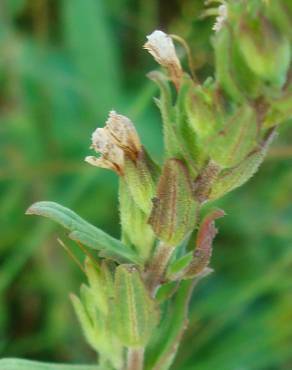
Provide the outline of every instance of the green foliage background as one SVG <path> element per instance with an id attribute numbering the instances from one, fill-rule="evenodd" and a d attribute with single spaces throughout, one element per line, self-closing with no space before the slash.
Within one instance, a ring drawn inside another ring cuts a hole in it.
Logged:
<path id="1" fill-rule="evenodd" d="M 212 19 L 202 20 L 198 19 L 204 7 L 202 0 L 0 0 L 0 11 L 0 268 L 0 357 L 22 357 L 47 361 L 95 363 L 94 354 L 86 347 L 67 296 L 69 291 L 77 291 L 85 277 L 59 247 L 55 239 L 64 233 L 49 221 L 24 217 L 24 210 L 33 202 L 44 199 L 60 202 L 113 235 L 119 235 L 117 200 L 117 180 L 114 174 L 86 165 L 82 159 L 89 153 L 90 135 L 97 125 L 102 126 L 110 109 L 114 108 L 134 121 L 145 145 L 156 159 L 160 160 L 162 143 L 160 117 L 152 99 L 157 93 L 155 85 L 146 79 L 146 73 L 157 66 L 142 48 L 146 35 L 157 27 L 184 37 L 191 45 L 198 74 L 202 79 L 213 72 L 212 37 Z M 220 232 L 216 240 L 212 265 L 216 272 L 200 284 L 193 297 L 190 324 L 173 369 L 186 370 L 288 370 L 292 367 L 292 126 L 288 121 L 283 127 L 259 173 L 244 187 L 225 197 L 218 205 L 228 213 L 219 223 Z"/>

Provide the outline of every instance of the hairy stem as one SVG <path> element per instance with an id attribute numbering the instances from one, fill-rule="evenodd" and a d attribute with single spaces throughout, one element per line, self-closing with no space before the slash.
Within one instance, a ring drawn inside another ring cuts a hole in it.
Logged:
<path id="1" fill-rule="evenodd" d="M 165 272 L 171 257 L 174 250 L 174 247 L 169 246 L 162 242 L 160 242 L 156 250 L 152 260 L 146 271 L 146 275 L 145 280 L 149 290 L 154 297 L 157 287 L 162 283 L 164 276 Z"/>
<path id="2" fill-rule="evenodd" d="M 172 316 L 170 320 L 170 331 L 171 335 L 165 339 L 165 345 L 156 362 L 152 365 L 151 370 L 164 370 L 169 368 L 173 362 L 175 357 L 184 333 L 187 328 L 188 324 L 189 303 L 194 289 L 199 280 L 195 278 L 193 281 L 189 280 L 183 282 L 180 290 L 177 295 L 175 300 L 173 303 L 173 311 Z"/>
<path id="3" fill-rule="evenodd" d="M 144 348 L 130 348 L 128 349 L 127 366 L 127 370 L 143 370 L 144 356 Z"/>

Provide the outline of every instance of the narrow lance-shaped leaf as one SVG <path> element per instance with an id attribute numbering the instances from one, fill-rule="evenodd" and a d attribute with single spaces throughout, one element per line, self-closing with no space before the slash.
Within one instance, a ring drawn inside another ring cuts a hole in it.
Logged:
<path id="1" fill-rule="evenodd" d="M 168 310 L 158 329 L 153 336 L 146 350 L 145 361 L 145 370 L 158 370 L 162 369 L 164 370 L 169 369 L 173 361 L 183 334 L 187 326 L 188 306 L 194 284 L 194 282 L 189 280 L 190 281 L 183 281 L 173 299 L 168 307 Z"/>
<path id="2" fill-rule="evenodd" d="M 197 203 L 193 196 L 191 183 L 188 171 L 182 161 L 175 159 L 169 159 L 164 166 L 163 171 L 158 184 L 157 194 L 153 201 L 153 207 L 149 222 L 158 238 L 167 244 L 173 246 L 178 245 L 192 230 L 196 224 L 197 208 Z"/>
<path id="3" fill-rule="evenodd" d="M 217 233 L 217 229 L 215 227 L 215 220 L 224 216 L 224 211 L 220 210 L 216 210 L 208 214 L 204 219 L 201 224 L 197 235 L 196 246 L 193 255 L 193 259 L 189 266 L 188 266 L 183 274 L 183 278 L 192 278 L 201 274 L 208 267 L 212 255 L 212 251 L 213 247 L 212 244 L 215 237 Z"/>
<path id="4" fill-rule="evenodd" d="M 216 182 L 213 186 L 209 196 L 209 200 L 213 200 L 221 197 L 232 190 L 243 185 L 247 181 L 255 174 L 263 160 L 265 156 L 270 144 L 275 136 L 275 132 L 272 128 L 268 133 L 266 137 L 260 147 L 251 153 L 240 163 L 235 167 L 228 169 L 222 171 L 219 175 Z"/>
<path id="5" fill-rule="evenodd" d="M 83 284 L 80 291 L 81 297 L 81 303 L 77 297 L 73 296 L 73 302 L 75 310 L 83 329 L 86 339 L 99 354 L 101 360 L 105 360 L 112 364 L 113 368 L 117 369 L 122 366 L 122 346 L 115 334 L 115 331 L 111 330 L 108 322 L 109 318 L 106 314 L 100 311 L 96 301 L 96 296 L 102 293 L 93 289 Z M 87 320 L 93 325 L 88 327 Z M 82 309 L 82 303 L 83 305 L 83 312 Z"/>
<path id="6" fill-rule="evenodd" d="M 95 334 L 94 322 L 91 319 L 84 304 L 76 295 L 72 294 L 71 293 L 70 297 L 77 317 L 82 328 L 83 333 L 89 345 L 96 351 L 98 351 L 99 347 L 98 346 L 98 339 L 99 339 Z"/>
<path id="7" fill-rule="evenodd" d="M 166 76 L 161 73 L 162 72 L 154 71 L 148 74 L 148 77 L 157 84 L 160 90 L 160 99 L 156 98 L 155 101 L 161 113 L 163 124 L 163 129 L 164 145 L 167 156 L 172 157 L 180 158 L 180 151 L 179 146 L 176 135 L 174 130 L 175 116 L 175 110 L 173 106 L 172 100 L 172 96 L 170 86 Z"/>
<path id="8" fill-rule="evenodd" d="M 115 328 L 121 342 L 126 346 L 130 347 L 143 346 L 147 343 L 158 320 L 158 313 L 156 309 L 155 303 L 150 296 L 143 282 L 137 269 L 130 265 L 121 265 L 116 269 L 115 280 L 115 295 L 113 313 L 115 324 Z"/>
<path id="9" fill-rule="evenodd" d="M 70 231 L 69 237 L 74 240 L 79 241 L 89 247 L 111 255 L 114 258 L 120 261 L 128 261 L 136 263 L 141 263 L 136 253 L 132 250 L 128 248 L 118 240 L 110 236 L 101 230 L 92 225 L 80 217 L 75 213 L 69 209 L 62 206 L 54 202 L 48 202 L 44 201 L 33 204 L 26 212 L 26 214 L 33 215 L 40 215 L 51 219 Z"/>
<path id="10" fill-rule="evenodd" d="M 170 264 L 167 271 L 167 276 L 169 280 L 176 280 L 177 275 L 179 277 L 180 277 L 182 272 L 185 271 L 192 261 L 193 257 L 193 252 L 191 251 L 171 263 Z"/>
<path id="11" fill-rule="evenodd" d="M 19 359 L 10 358 L 6 359 L 0 359 L 0 369 L 3 370 L 103 370 L 99 366 L 93 365 L 74 365 L 70 364 L 70 365 L 38 362 L 36 361 L 25 360 Z"/>
<path id="12" fill-rule="evenodd" d="M 234 72 L 232 58 L 232 45 L 233 39 L 231 31 L 228 27 L 223 27 L 216 35 L 214 39 L 215 58 L 216 72 L 216 79 L 225 92 L 234 100 L 240 102 L 244 101 L 244 96 L 237 83 Z"/>
<path id="13" fill-rule="evenodd" d="M 180 89 L 177 96 L 175 107 L 176 118 L 175 131 L 179 145 L 180 152 L 180 156 L 175 158 L 179 159 L 184 158 L 185 163 L 189 170 L 192 177 L 195 177 L 198 173 L 201 167 L 207 158 L 206 158 L 205 154 L 199 147 L 198 135 L 195 133 L 190 121 L 190 116 L 187 105 L 188 98 L 192 92 L 196 85 L 192 79 L 186 74 L 182 78 Z"/>
<path id="14" fill-rule="evenodd" d="M 95 292 L 94 297 L 95 304 L 98 309 L 104 314 L 107 314 L 108 309 L 108 305 L 106 291 L 106 286 L 103 275 L 100 268 L 99 269 L 93 264 L 91 260 L 87 258 L 85 261 L 85 270 L 86 274 L 90 287 L 93 292 Z"/>

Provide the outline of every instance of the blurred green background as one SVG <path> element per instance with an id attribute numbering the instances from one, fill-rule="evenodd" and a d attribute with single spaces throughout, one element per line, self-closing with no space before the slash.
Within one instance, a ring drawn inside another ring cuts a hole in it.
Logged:
<path id="1" fill-rule="evenodd" d="M 0 4 L 0 238 L 0 357 L 19 357 L 58 362 L 95 362 L 95 355 L 84 343 L 79 327 L 72 311 L 68 296 L 69 291 L 77 291 L 84 278 L 81 273 L 56 242 L 56 238 L 65 234 L 50 221 L 24 216 L 25 209 L 33 202 L 39 200 L 53 200 L 73 209 L 82 216 L 115 236 L 119 235 L 117 200 L 117 180 L 114 174 L 86 165 L 82 159 L 89 154 L 90 135 L 97 125 L 102 126 L 109 110 L 114 108 L 134 121 L 145 145 L 157 160 L 161 159 L 162 146 L 160 118 L 152 97 L 158 94 L 155 86 L 146 77 L 146 73 L 157 66 L 142 48 L 146 35 L 157 27 L 184 37 L 191 46 L 198 75 L 203 78 L 213 73 L 212 36 L 212 19 L 198 20 L 203 8 L 202 0 L 1 0 Z M 244 187 L 225 197 L 218 205 L 227 212 L 227 216 L 218 222 L 220 232 L 216 239 L 212 265 L 216 272 L 200 284 L 193 297 L 189 329 L 186 334 L 173 369 L 186 370 L 292 370 L 292 124 L 288 121 L 283 127 L 259 173 Z"/>

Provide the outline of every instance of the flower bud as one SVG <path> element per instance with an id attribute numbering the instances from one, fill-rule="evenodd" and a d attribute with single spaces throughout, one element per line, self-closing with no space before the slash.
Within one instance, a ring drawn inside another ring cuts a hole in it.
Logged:
<path id="1" fill-rule="evenodd" d="M 170 77 L 174 83 L 177 88 L 179 87 L 181 78 L 183 73 L 181 65 L 176 53 L 174 45 L 172 40 L 170 36 L 160 30 L 156 30 L 146 38 L 148 41 L 144 44 L 144 48 L 149 51 L 149 52 L 160 65 L 164 67 L 169 71 Z"/>
<path id="2" fill-rule="evenodd" d="M 181 243 L 186 236 L 192 231 L 196 223 L 198 207 L 197 201 L 194 199 L 190 177 L 187 169 L 181 160 L 174 159 L 169 159 L 165 164 L 158 184 L 156 197 L 153 200 L 153 206 L 149 222 L 158 238 L 170 246 L 176 246 Z"/>

